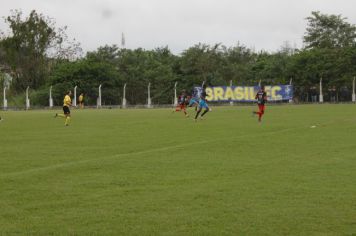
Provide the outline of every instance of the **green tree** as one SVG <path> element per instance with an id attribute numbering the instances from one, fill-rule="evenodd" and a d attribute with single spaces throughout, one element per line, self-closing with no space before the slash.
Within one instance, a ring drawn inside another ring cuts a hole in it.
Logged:
<path id="1" fill-rule="evenodd" d="M 220 44 L 216 44 L 212 46 L 205 44 L 198 44 L 184 51 L 180 59 L 180 76 L 182 81 L 185 86 L 191 87 L 194 85 L 198 85 L 205 81 L 209 85 L 224 84 L 228 81 L 224 81 L 218 69 L 226 65 L 226 60 L 224 60 L 224 55 L 223 48 Z"/>
<path id="2" fill-rule="evenodd" d="M 313 11 L 311 16 L 306 18 L 308 21 L 307 31 L 304 37 L 304 41 L 307 49 L 312 48 L 328 48 L 343 47 L 347 47 L 355 45 L 356 33 L 356 26 L 345 21 L 348 18 L 344 18 L 340 15 L 332 15 L 322 14 L 319 12 Z"/>
<path id="3" fill-rule="evenodd" d="M 121 85 L 120 76 L 114 66 L 106 62 L 102 61 L 98 62 L 87 59 L 82 59 L 75 62 L 64 62 L 56 66 L 50 78 L 49 85 L 53 85 L 53 95 L 55 103 L 60 106 L 65 92 L 74 88 L 74 86 L 78 86 L 78 93 L 85 93 L 86 104 L 95 105 L 98 94 L 98 88 L 101 83 L 102 85 L 102 101 L 103 105 L 109 105 L 118 104 L 120 99 L 120 92 L 118 89 Z"/>
<path id="4" fill-rule="evenodd" d="M 36 89 L 45 84 L 46 80 L 49 75 L 53 59 L 74 59 L 75 55 L 80 52 L 79 44 L 68 42 L 65 32 L 65 28 L 56 29 L 55 23 L 52 19 L 36 12 L 35 10 L 31 11 L 30 15 L 23 20 L 22 11 L 16 10 L 11 12 L 13 14 L 4 19 L 9 26 L 12 33 L 6 36 L 4 33 L 0 41 L 1 61 L 8 66 L 15 72 L 14 85 L 16 89 L 22 91 L 28 86 L 34 89 Z"/>
<path id="5" fill-rule="evenodd" d="M 219 73 L 223 78 L 225 82 L 232 80 L 234 84 L 245 84 L 254 79 L 251 72 L 251 67 L 255 64 L 256 60 L 256 54 L 249 49 L 242 45 L 236 45 L 238 46 L 227 48 L 223 47 L 224 52 L 223 57 L 225 61 L 219 69 Z"/>
<path id="6" fill-rule="evenodd" d="M 174 70 L 176 63 L 176 57 L 170 52 L 168 48 L 158 48 L 154 50 L 147 51 L 140 48 L 134 50 L 122 49 L 119 51 L 119 55 L 117 61 L 117 67 L 121 76 L 127 85 L 127 99 L 130 104 L 145 104 L 147 101 L 147 89 L 148 83 L 151 83 L 151 91 L 153 103 L 171 103 L 173 95 L 171 91 L 177 78 Z"/>

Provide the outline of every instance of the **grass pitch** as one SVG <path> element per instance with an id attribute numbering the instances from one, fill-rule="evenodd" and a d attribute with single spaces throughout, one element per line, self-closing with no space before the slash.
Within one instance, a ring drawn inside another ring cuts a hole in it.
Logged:
<path id="1" fill-rule="evenodd" d="M 0 235 L 324 235 L 351 235 L 356 233 L 356 105 L 321 105 L 291 106 L 268 106 L 262 125 L 258 123 L 256 117 L 251 117 L 251 111 L 256 107 L 233 107 L 215 108 L 206 115 L 206 120 L 195 122 L 191 118 L 185 119 L 182 113 L 171 114 L 170 109 L 134 110 L 72 110 L 72 124 L 64 128 L 64 119 L 53 117 L 54 111 L 0 112 L 5 119 L 0 125 Z M 189 110 L 192 118 L 194 110 Z"/>

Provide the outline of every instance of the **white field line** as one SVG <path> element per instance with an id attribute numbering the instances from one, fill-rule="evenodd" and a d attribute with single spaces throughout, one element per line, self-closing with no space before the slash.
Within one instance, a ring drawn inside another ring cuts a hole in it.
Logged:
<path id="1" fill-rule="evenodd" d="M 73 166 L 94 161 L 101 160 L 106 159 L 104 160 L 123 157 L 127 157 L 137 155 L 147 154 L 155 152 L 166 151 L 172 149 L 183 148 L 188 146 L 208 143 L 217 140 L 204 140 L 206 141 L 201 141 L 193 143 L 189 143 L 178 145 L 168 146 L 159 148 L 155 148 L 141 151 L 124 153 L 121 153 L 109 156 L 103 157 L 94 158 L 83 160 L 73 161 L 52 165 L 43 167 L 35 168 L 30 169 L 22 171 L 8 173 L 0 175 L 0 178 L 13 177 L 25 174 L 29 174 L 38 172 L 39 171 L 45 171 L 59 168 Z"/>
<path id="2" fill-rule="evenodd" d="M 221 140 L 228 139 L 226 138 L 218 138 L 214 139 L 204 140 L 192 143 L 193 142 L 176 145 L 150 149 L 134 152 L 123 153 L 115 154 L 110 156 L 94 158 L 83 160 L 73 161 L 52 165 L 20 171 L 2 174 L 1 173 L 0 178 L 9 178 L 23 175 L 36 173 L 38 172 L 51 170 L 60 168 L 73 166 L 90 162 L 105 159 L 105 160 L 109 159 L 139 155 L 157 152 L 165 151 L 173 149 L 182 148 L 194 145 L 203 144 L 209 143 Z M 281 129 L 264 133 L 253 134 L 243 135 L 232 138 L 228 138 L 229 140 L 233 140 L 247 137 L 251 137 L 260 136 L 266 134 L 282 133 L 293 130 L 299 129 L 302 127 L 294 127 L 292 128 Z M 318 126 L 325 125 L 329 123 L 334 123 L 332 122 L 328 122 L 324 124 L 318 124 Z M 309 125 L 302 128 L 309 128 Z"/>

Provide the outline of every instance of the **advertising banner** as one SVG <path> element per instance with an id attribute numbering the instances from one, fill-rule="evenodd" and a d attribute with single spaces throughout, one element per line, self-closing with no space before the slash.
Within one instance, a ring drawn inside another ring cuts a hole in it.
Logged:
<path id="1" fill-rule="evenodd" d="M 205 91 L 206 91 L 207 95 L 207 100 L 211 102 L 224 102 L 228 101 L 243 102 L 250 102 L 255 101 L 255 96 L 259 89 L 259 86 L 216 86 L 214 87 L 207 87 Z M 270 101 L 287 101 L 293 98 L 293 85 L 273 85 L 271 86 L 265 86 L 265 91 L 267 95 L 267 99 Z"/>

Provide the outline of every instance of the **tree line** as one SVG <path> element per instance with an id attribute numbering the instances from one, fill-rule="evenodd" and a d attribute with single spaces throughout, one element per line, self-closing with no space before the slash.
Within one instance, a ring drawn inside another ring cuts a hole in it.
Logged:
<path id="1" fill-rule="evenodd" d="M 129 104 L 145 104 L 147 97 L 147 84 L 151 83 L 152 102 L 156 104 L 172 104 L 174 83 L 178 82 L 178 90 L 183 89 L 189 90 L 196 85 L 200 85 L 204 80 L 208 86 L 227 85 L 232 81 L 236 85 L 256 85 L 261 79 L 263 84 L 286 84 L 293 80 L 295 99 L 309 102 L 313 94 L 317 93 L 319 80 L 323 77 L 326 99 L 336 95 L 341 100 L 351 100 L 352 79 L 356 74 L 356 27 L 340 15 L 330 15 L 314 12 L 306 18 L 307 26 L 303 39 L 305 45 L 300 49 L 292 47 L 287 41 L 277 52 L 255 51 L 238 43 L 230 48 L 221 44 L 209 45 L 202 43 L 190 47 L 178 55 L 173 54 L 168 47 L 159 47 L 153 50 L 120 48 L 116 45 L 105 45 L 83 55 L 79 42 L 66 36 L 66 27 L 57 28 L 54 20 L 33 10 L 26 18 L 20 10 L 14 10 L 5 20 L 11 31 L 7 33 L 2 31 L 0 37 L 0 66 L 2 73 L 10 73 L 13 78 L 9 92 L 14 96 L 22 96 L 28 85 L 31 89 L 31 101 L 37 105 L 48 105 L 48 88 L 52 86 L 55 105 L 61 105 L 64 92 L 78 85 L 78 93 L 84 92 L 88 104 L 95 104 L 98 93 L 98 86 L 102 83 L 102 103 L 106 105 L 121 104 L 123 85 L 127 83 L 126 98 Z"/>

